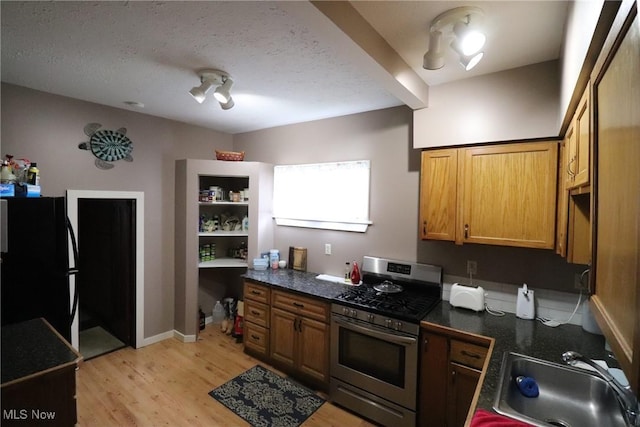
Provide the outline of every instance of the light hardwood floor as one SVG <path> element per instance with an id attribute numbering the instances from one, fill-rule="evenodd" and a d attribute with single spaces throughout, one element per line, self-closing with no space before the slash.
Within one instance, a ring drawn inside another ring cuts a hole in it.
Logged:
<path id="1" fill-rule="evenodd" d="M 175 339 L 170 339 L 139 349 L 126 348 L 82 363 L 77 372 L 77 392 L 78 426 L 86 427 L 91 426 L 249 426 L 246 422 L 209 396 L 208 392 L 258 363 L 282 374 L 273 368 L 245 354 L 241 344 L 236 343 L 234 339 L 221 333 L 217 327 L 208 324 L 196 343 L 183 343 Z M 304 427 L 348 426 L 363 427 L 373 425 L 332 404 L 328 401 L 304 423 Z"/>

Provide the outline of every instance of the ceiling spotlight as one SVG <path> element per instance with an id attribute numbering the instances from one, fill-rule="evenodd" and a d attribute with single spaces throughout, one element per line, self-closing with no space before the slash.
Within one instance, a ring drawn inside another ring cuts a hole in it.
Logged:
<path id="1" fill-rule="evenodd" d="M 460 55 L 460 62 L 467 71 L 474 67 L 483 56 L 481 50 L 486 40 L 486 36 L 475 28 L 475 24 L 485 16 L 481 8 L 467 6 L 452 9 L 437 16 L 431 23 L 429 37 L 429 49 L 423 57 L 423 68 L 430 70 L 435 70 L 444 66 L 444 61 L 445 52 L 441 45 L 443 37 L 453 38 L 450 47 Z"/>
<path id="2" fill-rule="evenodd" d="M 198 103 L 203 103 L 207 94 L 212 87 L 217 86 L 214 92 L 214 96 L 220 104 L 222 109 L 227 110 L 233 107 L 234 103 L 230 93 L 231 86 L 233 85 L 233 81 L 228 74 L 220 70 L 206 69 L 198 72 L 201 82 L 201 86 L 193 87 L 189 92 Z"/>
<path id="3" fill-rule="evenodd" d="M 215 89 L 214 93 L 214 97 L 222 104 L 227 104 L 231 99 L 230 91 L 232 84 L 233 86 L 233 81 L 228 77 L 223 78 L 224 83 L 220 86 Z"/>

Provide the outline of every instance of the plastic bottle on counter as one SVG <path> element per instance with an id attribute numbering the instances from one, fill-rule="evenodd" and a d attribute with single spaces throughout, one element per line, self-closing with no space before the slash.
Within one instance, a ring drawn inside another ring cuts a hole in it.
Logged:
<path id="1" fill-rule="evenodd" d="M 225 314 L 224 309 L 220 301 L 218 300 L 214 306 L 212 313 L 212 323 L 215 324 L 221 324 L 225 317 Z"/>
<path id="2" fill-rule="evenodd" d="M 358 285 L 360 282 L 361 276 L 360 278 L 360 273 L 358 265 L 356 261 L 353 261 L 353 265 L 351 273 L 351 281 L 354 285 Z"/>
<path id="3" fill-rule="evenodd" d="M 278 266 L 279 260 L 279 250 L 275 249 L 270 249 L 269 254 L 270 265 L 273 270 L 278 269 L 279 265 Z"/>
<path id="4" fill-rule="evenodd" d="M 344 277 L 345 283 L 351 283 L 351 269 L 350 264 L 351 263 L 347 262 L 345 264 L 345 272 Z"/>

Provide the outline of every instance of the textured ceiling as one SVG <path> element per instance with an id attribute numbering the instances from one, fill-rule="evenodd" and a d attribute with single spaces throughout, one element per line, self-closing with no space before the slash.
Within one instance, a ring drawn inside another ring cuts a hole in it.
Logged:
<path id="1" fill-rule="evenodd" d="M 236 133 L 402 105 L 409 90 L 371 53 L 353 41 L 347 27 L 340 28 L 311 3 L 304 1 L 272 2 L 268 1 L 132 2 L 23 2 L 1 1 L 1 75 L 4 82 L 119 108 L 133 109 L 126 101 L 142 102 L 145 107 L 136 111 L 231 133 Z M 559 53 L 567 2 L 471 2 L 484 8 L 491 28 L 485 58 L 472 74 L 460 73 L 457 64 L 448 64 L 440 71 L 425 71 L 421 66 L 431 19 L 444 10 L 463 4 L 459 2 L 372 1 L 352 3 L 353 7 L 386 41 L 405 65 L 426 86 L 557 58 Z M 203 68 L 217 68 L 227 71 L 235 81 L 232 92 L 235 102 L 234 109 L 223 111 L 212 98 L 198 105 L 187 92 L 200 83 L 195 71 Z"/>

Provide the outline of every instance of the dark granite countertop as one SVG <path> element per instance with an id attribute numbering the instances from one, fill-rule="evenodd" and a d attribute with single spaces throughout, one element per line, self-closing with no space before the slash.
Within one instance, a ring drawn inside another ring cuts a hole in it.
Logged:
<path id="1" fill-rule="evenodd" d="M 562 364 L 561 354 L 568 350 L 574 350 L 590 358 L 607 360 L 604 337 L 586 332 L 578 325 L 562 325 L 555 328 L 544 326 L 539 321 L 518 319 L 514 314 L 508 313 L 502 317 L 494 316 L 486 312 L 477 313 L 473 311 L 452 307 L 446 300 L 445 300 L 423 319 L 423 327 L 427 323 L 448 327 L 465 332 L 481 335 L 495 339 L 494 347 L 476 407 L 491 410 L 493 405 L 499 381 L 500 371 L 504 352 L 514 352 L 549 361 Z"/>
<path id="2" fill-rule="evenodd" d="M 564 325 L 554 328 L 542 325 L 539 321 L 518 319 L 514 314 L 508 313 L 502 317 L 494 316 L 486 312 L 477 313 L 473 311 L 453 307 L 445 300 L 423 319 L 423 326 L 429 323 L 495 339 L 494 347 L 476 407 L 491 410 L 498 385 L 502 360 L 504 352 L 514 352 L 562 364 L 561 355 L 566 350 L 574 350 L 592 359 L 606 359 L 605 343 L 603 336 L 592 334 L 575 325 Z M 330 301 L 350 286 L 316 279 L 317 273 L 300 272 L 288 269 L 259 271 L 248 269 L 244 277 L 272 286 L 324 299 Z"/>
<path id="3" fill-rule="evenodd" d="M 77 363 L 81 358 L 52 328 L 47 322 L 39 318 L 23 322 L 4 326 L 0 329 L 1 339 L 1 381 L 3 386 L 11 382 L 46 371 Z"/>
<path id="4" fill-rule="evenodd" d="M 318 273 L 302 272 L 290 269 L 280 269 L 274 270 L 268 269 L 263 271 L 248 269 L 244 276 L 245 278 L 263 283 L 277 288 L 281 288 L 286 290 L 308 295 L 330 301 L 350 287 L 349 285 L 317 279 Z"/>

